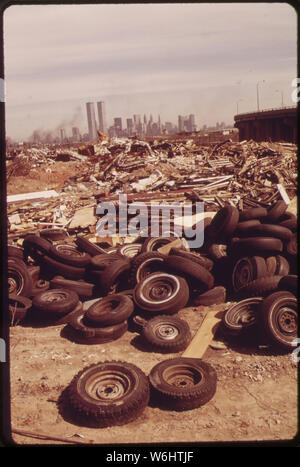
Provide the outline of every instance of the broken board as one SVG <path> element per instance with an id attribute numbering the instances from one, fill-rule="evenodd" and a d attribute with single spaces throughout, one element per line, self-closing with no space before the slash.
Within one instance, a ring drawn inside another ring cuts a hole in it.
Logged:
<path id="1" fill-rule="evenodd" d="M 208 312 L 203 321 L 200 327 L 193 338 L 189 345 L 186 349 L 181 356 L 191 358 L 202 358 L 210 343 L 213 339 L 220 323 L 221 323 L 224 311 L 217 310 L 213 310 Z"/>

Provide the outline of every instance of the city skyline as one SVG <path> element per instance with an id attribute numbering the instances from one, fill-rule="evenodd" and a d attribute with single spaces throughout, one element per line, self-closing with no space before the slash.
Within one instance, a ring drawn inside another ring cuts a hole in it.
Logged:
<path id="1" fill-rule="evenodd" d="M 87 131 L 85 120 L 85 102 L 105 101 L 107 108 L 106 118 L 108 123 L 116 116 L 124 119 L 135 114 L 159 114 L 164 122 L 176 122 L 178 115 L 186 116 L 193 113 L 199 125 L 213 125 L 217 120 L 232 123 L 238 106 L 239 112 L 256 111 L 258 82 L 261 109 L 293 104 L 291 97 L 293 91 L 292 82 L 297 75 L 297 18 L 295 10 L 288 4 L 268 3 L 203 4 L 188 4 L 11 5 L 4 11 L 4 56 L 6 99 L 6 135 L 19 140 L 26 139 L 36 131 L 58 130 L 62 126 L 83 126 L 82 131 Z"/>

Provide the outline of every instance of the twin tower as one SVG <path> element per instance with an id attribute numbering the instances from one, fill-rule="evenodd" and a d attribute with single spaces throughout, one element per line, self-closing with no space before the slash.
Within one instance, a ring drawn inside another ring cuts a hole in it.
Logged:
<path id="1" fill-rule="evenodd" d="M 99 130 L 104 133 L 108 132 L 107 131 L 105 117 L 105 105 L 103 101 L 99 101 L 98 103 L 97 101 L 98 121 L 98 126 L 96 120 L 94 103 L 90 102 L 86 103 L 87 115 L 88 124 L 89 140 L 93 140 L 97 139 L 98 135 L 97 134 L 97 130 Z"/>

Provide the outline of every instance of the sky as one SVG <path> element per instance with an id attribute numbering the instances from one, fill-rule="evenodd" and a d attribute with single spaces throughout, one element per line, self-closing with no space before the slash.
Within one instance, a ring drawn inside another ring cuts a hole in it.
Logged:
<path id="1" fill-rule="evenodd" d="M 278 107 L 292 105 L 292 81 L 297 75 L 297 12 L 287 3 L 192 3 L 148 4 L 47 5 L 12 5 L 4 11 L 4 59 L 6 135 L 19 141 L 28 139 L 35 130 L 57 132 L 62 126 L 70 133 L 71 126 L 78 126 L 82 133 L 87 132 L 86 102 L 104 100 L 106 107 L 107 123 L 111 126 L 114 117 L 128 118 L 138 114 L 151 116 L 156 122 L 159 114 L 162 122 L 169 121 L 177 124 L 178 115 L 195 114 L 197 128 L 223 121 L 232 125 L 235 113 L 257 110 L 257 88 L 260 109 Z"/>

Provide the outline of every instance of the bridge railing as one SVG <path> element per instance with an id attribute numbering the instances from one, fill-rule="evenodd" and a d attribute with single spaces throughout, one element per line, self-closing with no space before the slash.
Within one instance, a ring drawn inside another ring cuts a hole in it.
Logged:
<path id="1" fill-rule="evenodd" d="M 235 115 L 234 117 L 239 116 L 244 116 L 248 115 L 261 113 L 274 111 L 277 110 L 284 110 L 293 109 L 297 109 L 297 106 L 287 106 L 283 107 L 279 107 L 275 108 L 265 109 L 258 111 L 257 110 L 255 111 L 240 113 Z"/>

